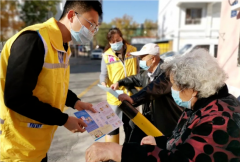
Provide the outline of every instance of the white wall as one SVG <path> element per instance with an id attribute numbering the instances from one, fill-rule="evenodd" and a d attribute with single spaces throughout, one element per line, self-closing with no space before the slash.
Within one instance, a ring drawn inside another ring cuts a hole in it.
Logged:
<path id="1" fill-rule="evenodd" d="M 159 0 L 159 6 L 158 23 L 158 28 L 159 26 L 158 34 L 160 37 L 164 34 L 166 37 L 170 37 L 170 35 L 174 34 L 176 26 L 176 21 L 180 20 L 179 19 L 179 14 L 177 13 L 178 7 L 176 4 L 176 0 Z"/>
<path id="2" fill-rule="evenodd" d="M 220 19 L 221 7 L 221 3 L 220 2 L 218 3 L 213 4 L 213 8 L 212 11 L 213 9 L 212 16 L 212 28 L 215 29 L 219 29 L 220 25 Z"/>
<path id="3" fill-rule="evenodd" d="M 220 16 L 221 4 L 220 2 L 212 3 L 194 3 L 194 0 L 187 3 L 182 3 L 179 5 L 177 5 L 179 0 L 159 0 L 159 6 L 158 23 L 159 27 L 158 34 L 161 38 L 162 34 L 166 37 L 161 39 L 173 39 L 173 51 L 177 51 L 183 46 L 187 43 L 191 43 L 192 41 L 196 42 L 197 40 L 202 41 L 212 39 L 218 39 L 218 32 L 220 24 Z M 186 9 L 188 8 L 202 8 L 202 17 L 201 24 L 197 25 L 185 25 Z"/>
<path id="4" fill-rule="evenodd" d="M 62 0 L 57 6 L 57 14 L 54 16 L 56 20 L 59 20 L 62 14 L 63 10 L 66 0 Z"/>

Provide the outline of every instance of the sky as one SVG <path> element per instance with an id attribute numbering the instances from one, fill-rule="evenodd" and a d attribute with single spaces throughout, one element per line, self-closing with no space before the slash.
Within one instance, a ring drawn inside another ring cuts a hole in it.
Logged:
<path id="1" fill-rule="evenodd" d="M 133 17 L 133 20 L 140 24 L 144 22 L 146 18 L 154 21 L 157 21 L 158 13 L 158 1 L 160 0 L 121 0 L 123 1 L 117 0 L 103 0 L 103 22 L 109 23 L 110 22 L 115 18 L 117 17 L 119 18 L 123 17 L 124 14 L 126 14 Z"/>

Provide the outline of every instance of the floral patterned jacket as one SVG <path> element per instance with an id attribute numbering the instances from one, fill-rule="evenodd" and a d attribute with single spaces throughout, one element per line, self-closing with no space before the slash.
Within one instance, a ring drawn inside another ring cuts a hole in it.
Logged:
<path id="1" fill-rule="evenodd" d="M 218 93 L 208 98 L 200 99 L 196 102 L 192 110 L 185 110 L 180 118 L 176 127 L 173 132 L 172 136 L 168 139 L 164 136 L 156 138 L 157 146 L 153 146 L 147 145 L 141 146 L 135 143 L 125 143 L 122 152 L 122 162 L 194 162 L 240 162 L 240 104 L 237 99 L 230 94 L 228 92 L 227 86 L 225 85 L 220 89 Z"/>

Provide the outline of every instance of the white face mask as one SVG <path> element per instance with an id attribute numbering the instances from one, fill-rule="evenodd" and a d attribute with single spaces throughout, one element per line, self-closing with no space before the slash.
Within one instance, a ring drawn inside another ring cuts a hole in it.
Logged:
<path id="1" fill-rule="evenodd" d="M 85 45 L 89 43 L 90 43 L 93 38 L 93 34 L 82 24 L 78 18 L 77 16 L 77 18 L 78 20 L 81 25 L 81 29 L 77 32 L 72 29 L 71 23 L 70 22 L 71 32 L 70 30 L 72 40 L 75 45 Z"/>
<path id="2" fill-rule="evenodd" d="M 121 41 L 111 44 L 110 42 L 111 48 L 115 51 L 117 51 L 121 49 L 123 45 L 123 42 Z"/>

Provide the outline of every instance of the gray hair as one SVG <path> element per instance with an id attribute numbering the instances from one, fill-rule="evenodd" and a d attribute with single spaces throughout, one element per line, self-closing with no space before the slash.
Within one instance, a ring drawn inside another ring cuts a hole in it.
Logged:
<path id="1" fill-rule="evenodd" d="M 225 72 L 219 66 L 215 58 L 210 55 L 209 52 L 202 48 L 200 48 L 192 51 L 186 54 L 181 56 L 177 56 L 173 59 L 169 61 L 162 64 L 161 67 L 168 74 L 166 75 L 171 75 L 173 78 L 174 83 L 181 89 L 193 89 L 198 92 L 198 97 L 201 98 L 206 98 L 214 94 L 224 85 L 227 78 L 227 76 Z"/>

